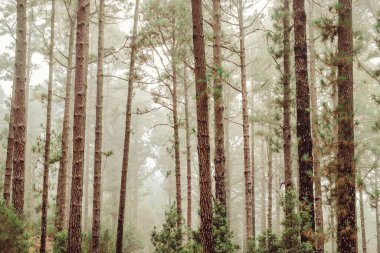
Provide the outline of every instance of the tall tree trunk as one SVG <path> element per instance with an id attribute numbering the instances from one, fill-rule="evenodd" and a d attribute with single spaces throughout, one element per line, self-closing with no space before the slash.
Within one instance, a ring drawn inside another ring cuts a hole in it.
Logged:
<path id="1" fill-rule="evenodd" d="M 359 197 L 360 215 L 361 235 L 362 243 L 362 253 L 367 253 L 367 245 L 366 238 L 365 221 L 364 207 L 363 198 L 363 187 L 365 186 L 361 186 L 358 190 L 359 190 Z"/>
<path id="2" fill-rule="evenodd" d="M 181 184 L 180 155 L 180 151 L 179 132 L 178 109 L 177 110 L 178 104 L 177 106 L 178 101 L 177 94 L 177 68 L 174 61 L 174 57 L 172 57 L 173 79 L 172 95 L 173 101 L 173 110 L 174 132 L 174 137 L 175 159 L 175 167 L 176 189 L 176 198 L 177 220 L 177 226 L 180 226 L 182 223 L 182 203 Z M 173 40 L 175 46 L 175 36 L 173 33 Z"/>
<path id="3" fill-rule="evenodd" d="M 309 30 L 309 54 L 310 58 L 309 60 L 310 86 L 311 108 L 312 131 L 313 151 L 313 161 L 315 196 L 315 218 L 317 235 L 316 238 L 316 245 L 317 253 L 324 253 L 324 238 L 323 215 L 322 193 L 321 180 L 321 168 L 320 164 L 321 154 L 319 146 L 318 125 L 319 120 L 318 111 L 317 91 L 316 82 L 316 59 L 315 40 L 314 27 L 312 21 L 313 3 L 309 3 L 310 6 L 308 26 Z"/>
<path id="4" fill-rule="evenodd" d="M 266 186 L 265 159 L 265 141 L 263 138 L 262 143 L 261 149 L 262 151 L 261 155 L 262 159 L 261 161 L 262 175 L 262 182 L 261 186 L 262 192 L 262 197 L 261 202 L 262 200 L 261 207 L 262 212 L 261 215 L 262 215 L 261 220 L 261 233 L 262 233 L 267 230 L 267 222 L 266 224 L 267 219 L 266 210 L 267 212 L 266 205 Z"/>
<path id="5" fill-rule="evenodd" d="M 222 205 L 225 210 L 226 207 L 226 200 L 225 177 L 225 165 L 224 142 L 224 115 L 223 92 L 223 71 L 221 53 L 221 39 L 222 35 L 221 24 L 221 0 L 213 0 L 213 73 L 214 87 L 213 91 L 214 103 L 214 114 L 215 140 L 215 153 L 214 157 L 215 171 L 215 182 L 216 200 Z"/>
<path id="6" fill-rule="evenodd" d="M 291 129 L 291 91 L 290 80 L 291 76 L 290 69 L 290 27 L 289 23 L 290 7 L 289 0 L 283 0 L 283 9 L 284 13 L 283 18 L 283 45 L 284 49 L 283 56 L 284 67 L 283 86 L 283 94 L 284 98 L 283 105 L 283 138 L 284 160 L 285 189 L 287 193 L 293 190 L 292 173 L 292 152 Z M 293 210 L 285 207 L 285 215 L 289 215 Z"/>
<path id="7" fill-rule="evenodd" d="M 11 197 L 11 186 L 12 178 L 13 160 L 14 138 L 14 131 L 13 127 L 14 119 L 14 108 L 13 110 L 14 104 L 15 88 L 15 83 L 14 81 L 11 99 L 11 100 L 8 130 L 7 146 L 6 163 L 5 171 L 4 186 L 3 193 L 4 201 L 7 206 L 9 206 Z"/>
<path id="8" fill-rule="evenodd" d="M 245 209 L 246 231 L 246 242 L 248 246 L 253 238 L 252 209 L 252 181 L 250 165 L 249 126 L 248 111 L 247 86 L 246 62 L 245 55 L 245 33 L 244 28 L 243 5 L 242 0 L 238 0 L 238 5 L 239 32 L 240 44 L 240 48 L 239 52 L 240 58 L 240 63 L 242 94 L 242 106 L 243 128 L 244 155 L 244 167 L 245 189 Z"/>
<path id="9" fill-rule="evenodd" d="M 26 112 L 25 103 L 26 68 L 26 33 L 27 35 L 26 26 L 26 16 L 27 0 L 17 0 L 17 32 L 16 37 L 15 74 L 16 78 L 15 85 L 14 108 L 13 106 L 14 114 L 13 129 L 14 133 L 13 172 L 12 185 L 12 203 L 15 210 L 19 216 L 23 216 L 24 199 L 25 151 L 26 121 L 25 116 Z"/>
<path id="10" fill-rule="evenodd" d="M 68 247 L 69 252 L 81 252 L 81 226 L 83 183 L 84 151 L 85 138 L 86 106 L 86 94 L 87 78 L 88 60 L 89 26 L 90 0 L 78 0 L 77 11 L 77 27 L 76 50 L 75 86 L 74 116 L 73 133 L 73 157 L 72 178 L 71 189 L 70 212 L 69 224 Z"/>
<path id="11" fill-rule="evenodd" d="M 136 0 L 135 4 L 134 17 L 131 46 L 130 61 L 128 81 L 128 90 L 126 110 L 125 136 L 124 142 L 123 159 L 121 176 L 120 195 L 119 203 L 118 224 L 117 229 L 116 252 L 121 253 L 123 246 L 123 232 L 124 224 L 125 208 L 126 192 L 127 174 L 129 159 L 129 152 L 131 129 L 132 100 L 133 98 L 133 88 L 135 76 L 135 67 L 137 48 L 137 38 L 138 20 L 140 0 Z"/>
<path id="12" fill-rule="evenodd" d="M 255 142 L 254 119 L 253 121 L 254 115 L 254 91 L 253 86 L 252 84 L 251 101 L 251 118 L 252 116 L 251 125 L 251 162 L 252 192 L 252 239 L 255 240 L 256 236 L 256 224 L 255 220 L 256 216 L 255 207 L 255 160 L 255 155 L 254 146 Z"/>
<path id="13" fill-rule="evenodd" d="M 47 220 L 48 198 L 49 176 L 50 154 L 51 132 L 51 122 L 52 100 L 52 94 L 54 75 L 54 55 L 55 33 L 55 0 L 52 0 L 51 25 L 51 33 L 49 51 L 49 76 L 48 85 L 47 108 L 46 126 L 45 145 L 44 163 L 43 182 L 42 204 L 41 215 L 41 235 L 40 252 L 42 253 L 46 252 L 46 238 Z"/>
<path id="14" fill-rule="evenodd" d="M 224 122 L 225 130 L 225 151 L 226 149 L 225 156 L 226 159 L 225 164 L 225 176 L 226 198 L 226 203 L 227 209 L 226 207 L 227 219 L 230 225 L 231 223 L 231 166 L 230 145 L 230 123 L 229 119 L 231 114 L 231 101 L 230 96 L 231 98 L 231 93 L 230 89 L 226 89 L 226 96 L 224 101 L 226 102 L 225 115 L 225 124 Z"/>
<path id="15" fill-rule="evenodd" d="M 355 199 L 356 192 L 355 188 L 354 141 L 354 122 L 353 99 L 353 43 L 352 20 L 352 0 L 339 0 L 340 7 L 339 12 L 338 41 L 338 57 L 339 61 L 338 70 L 338 129 L 338 158 L 336 188 L 337 226 L 337 238 L 338 250 L 340 253 L 357 252 L 356 206 Z"/>
<path id="16" fill-rule="evenodd" d="M 271 142 L 271 137 L 268 137 L 267 140 L 267 147 L 268 167 L 268 212 L 267 216 L 268 222 L 268 230 L 272 230 L 272 207 L 273 199 L 272 195 L 273 191 L 272 189 L 273 185 L 273 162 Z M 271 133 L 271 129 L 269 126 L 269 136 Z"/>
<path id="17" fill-rule="evenodd" d="M 70 118 L 72 95 L 72 71 L 74 52 L 75 21 L 73 16 L 69 17 L 70 21 L 69 50 L 68 48 L 68 60 L 66 68 L 66 76 L 65 99 L 64 112 L 62 132 L 61 145 L 62 154 L 59 165 L 58 182 L 56 200 L 57 211 L 55 225 L 58 232 L 63 230 L 65 220 L 66 212 L 66 189 L 68 161 L 69 152 Z"/>
<path id="18" fill-rule="evenodd" d="M 197 130 L 198 148 L 199 170 L 200 202 L 200 239 L 203 250 L 204 253 L 214 253 L 214 247 L 212 229 L 212 202 L 210 160 L 209 126 L 208 103 L 208 98 L 206 72 L 205 47 L 203 28 L 202 0 L 192 0 L 192 13 L 193 35 L 194 56 L 195 62 L 196 97 L 197 113 Z"/>
<path id="19" fill-rule="evenodd" d="M 92 252 L 97 253 L 100 251 L 100 235 L 101 213 L 101 186 L 102 178 L 101 174 L 102 170 L 102 148 L 103 128 L 102 124 L 103 120 L 103 87 L 104 83 L 103 79 L 104 43 L 105 10 L 105 0 L 100 0 L 99 5 L 99 9 L 98 18 L 99 22 L 98 29 L 98 51 L 97 74 L 97 84 L 96 107 L 95 139 L 94 163 L 93 202 L 93 212 L 92 235 Z"/>
<path id="20" fill-rule="evenodd" d="M 308 237 L 309 231 L 315 232 L 314 200 L 313 179 L 313 164 L 311 128 L 310 119 L 310 99 L 308 79 L 306 29 L 306 17 L 304 5 L 304 0 L 293 0 L 294 34 L 295 40 L 294 44 L 295 58 L 296 97 L 297 111 L 297 131 L 298 147 L 299 181 L 299 198 L 301 202 L 300 209 L 308 213 L 309 222 L 306 224 L 308 231 L 302 231 L 301 236 L 301 241 L 313 243 L 311 236 Z"/>
<path id="21" fill-rule="evenodd" d="M 188 93 L 187 72 L 187 68 L 188 67 L 184 66 L 184 84 L 185 106 L 185 121 L 186 143 L 186 155 L 187 177 L 187 235 L 188 241 L 190 237 L 191 239 L 192 216 L 192 187 L 191 182 L 192 184 L 191 157 L 191 146 L 190 135 L 189 112 L 189 100 Z"/>
<path id="22" fill-rule="evenodd" d="M 87 233 L 88 231 L 88 225 L 89 193 L 89 185 L 90 163 L 90 155 L 91 151 L 90 142 L 90 126 L 91 126 L 89 117 L 87 119 L 85 125 L 85 130 L 86 134 L 84 154 L 84 166 L 83 189 L 83 196 L 84 200 L 82 212 L 83 217 L 82 222 L 83 233 Z M 91 112 L 91 105 L 90 107 L 93 90 L 93 85 L 92 85 L 94 81 L 92 77 L 90 77 L 90 81 L 91 85 L 90 84 L 87 90 L 87 91 L 86 112 L 89 113 Z"/>

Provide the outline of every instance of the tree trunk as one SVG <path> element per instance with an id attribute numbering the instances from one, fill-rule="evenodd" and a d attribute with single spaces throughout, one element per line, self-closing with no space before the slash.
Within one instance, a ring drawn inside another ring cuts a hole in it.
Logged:
<path id="1" fill-rule="evenodd" d="M 225 103 L 226 101 L 225 116 L 225 125 L 224 123 L 225 131 L 225 151 L 226 149 L 225 156 L 226 160 L 225 165 L 225 177 L 226 197 L 226 206 L 227 206 L 226 210 L 228 223 L 231 224 L 231 166 L 230 145 L 230 122 L 229 120 L 231 112 L 231 98 L 230 100 L 231 93 L 230 89 L 226 89 L 226 96 Z"/>
<path id="2" fill-rule="evenodd" d="M 253 86 L 252 84 L 251 101 L 251 118 L 252 116 L 251 125 L 251 162 L 252 192 L 252 239 L 255 240 L 256 236 L 256 224 L 255 219 L 256 215 L 255 208 L 255 180 L 255 152 L 254 148 L 255 138 L 254 133 L 255 135 L 254 126 L 254 119 L 253 121 L 254 115 L 254 91 Z"/>
<path id="3" fill-rule="evenodd" d="M 267 147 L 268 167 L 268 212 L 267 217 L 268 221 L 267 226 L 268 226 L 268 230 L 272 230 L 272 205 L 273 199 L 272 195 L 273 191 L 272 189 L 273 185 L 273 162 L 271 142 L 270 137 L 268 137 L 267 140 Z M 269 131 L 268 133 L 270 136 L 271 132 L 271 128 L 269 128 Z"/>
<path id="4" fill-rule="evenodd" d="M 245 38 L 243 10 L 243 5 L 242 0 L 238 0 L 238 5 L 239 32 L 240 42 L 240 52 L 239 50 L 240 58 L 241 75 L 242 97 L 242 107 L 244 147 L 244 167 L 245 189 L 245 209 L 246 231 L 246 242 L 248 246 L 253 238 L 252 209 L 252 181 L 250 165 L 249 128 L 248 110 L 247 87 L 246 81 L 247 81 L 246 67 L 245 50 Z"/>
<path id="5" fill-rule="evenodd" d="M 46 128 L 45 143 L 44 165 L 43 180 L 42 206 L 41 213 L 41 235 L 40 252 L 42 253 L 46 252 L 46 238 L 47 220 L 48 198 L 49 176 L 50 154 L 51 132 L 51 122 L 52 100 L 52 94 L 54 75 L 54 55 L 55 33 L 55 0 L 52 0 L 51 25 L 51 34 L 49 50 L 49 76 L 48 85 L 47 108 Z"/>
<path id="6" fill-rule="evenodd" d="M 15 75 L 16 75 L 14 105 L 13 109 L 14 111 L 14 120 L 13 124 L 14 138 L 13 167 L 12 190 L 12 203 L 16 213 L 20 216 L 23 216 L 24 199 L 25 151 L 26 121 L 25 116 L 26 112 L 25 103 L 26 68 L 26 16 L 27 0 L 17 0 L 17 32 L 16 36 Z"/>
<path id="7" fill-rule="evenodd" d="M 367 253 L 366 233 L 365 226 L 365 217 L 364 212 L 363 195 L 363 190 L 360 186 L 359 191 L 359 197 L 360 215 L 361 235 L 362 243 L 362 253 Z"/>
<path id="8" fill-rule="evenodd" d="M 88 60 L 89 26 L 90 0 L 78 0 L 77 11 L 77 27 L 76 50 L 75 86 L 74 116 L 73 133 L 73 157 L 72 178 L 71 189 L 70 212 L 69 224 L 68 247 L 69 252 L 81 252 L 81 226 L 83 183 L 84 154 L 86 111 L 86 94 L 87 78 Z"/>
<path id="9" fill-rule="evenodd" d="M 82 214 L 83 215 L 82 224 L 83 232 L 86 233 L 88 232 L 88 225 L 89 193 L 89 185 L 90 163 L 90 155 L 91 151 L 90 142 L 90 126 L 91 126 L 89 117 L 87 119 L 85 125 L 85 130 L 86 134 L 84 154 L 84 168 L 83 189 L 84 189 L 83 194 L 84 201 L 83 205 Z M 92 84 L 88 87 L 87 92 L 86 111 L 87 113 L 91 113 L 91 106 L 90 106 L 93 93 L 93 84 L 94 80 L 91 76 L 90 79 L 90 83 Z"/>
<path id="10" fill-rule="evenodd" d="M 262 151 L 262 158 L 261 162 L 262 172 L 262 182 L 261 186 L 262 192 L 262 197 L 261 202 L 262 200 L 261 207 L 262 212 L 261 223 L 261 233 L 265 232 L 267 229 L 267 225 L 266 223 L 267 219 L 266 210 L 267 212 L 266 205 L 266 187 L 265 164 L 264 166 L 265 162 L 265 141 L 263 138 L 262 143 L 261 149 Z"/>
<path id="11" fill-rule="evenodd" d="M 213 73 L 214 87 L 213 91 L 214 103 L 214 116 L 215 138 L 215 153 L 214 157 L 215 171 L 215 182 L 216 200 L 226 209 L 226 200 L 225 177 L 225 165 L 224 142 L 224 115 L 223 92 L 223 71 L 221 53 L 221 38 L 222 34 L 221 25 L 221 0 L 213 0 Z"/>
<path id="12" fill-rule="evenodd" d="M 117 229 L 116 252 L 121 253 L 123 246 L 123 232 L 124 224 L 125 208 L 126 192 L 127 174 L 129 159 L 129 152 L 131 129 L 132 100 L 133 98 L 133 88 L 135 76 L 135 65 L 137 49 L 137 37 L 138 19 L 140 0 L 136 0 L 135 4 L 134 17 L 131 46 L 130 61 L 128 83 L 128 90 L 126 110 L 125 136 L 124 142 L 123 159 L 121 176 L 120 195 L 119 203 L 118 224 Z"/>
<path id="13" fill-rule="evenodd" d="M 65 97 L 64 113 L 61 144 L 62 155 L 60 159 L 56 200 L 57 211 L 55 225 L 58 232 L 63 230 L 65 218 L 66 210 L 66 186 L 67 178 L 68 158 L 69 152 L 70 118 L 72 95 L 72 71 L 74 52 L 75 21 L 75 20 L 74 21 L 72 16 L 70 19 L 70 32 L 69 39 L 68 60 L 66 68 L 67 74 L 66 78 Z"/>
<path id="14" fill-rule="evenodd" d="M 197 130 L 198 148 L 199 170 L 200 202 L 200 239 L 203 250 L 204 253 L 214 253 L 214 247 L 212 229 L 212 201 L 211 182 L 210 159 L 209 126 L 208 103 L 208 98 L 206 72 L 205 47 L 203 28 L 202 0 L 192 0 L 193 41 L 195 64 L 196 97 L 197 111 Z"/>
<path id="15" fill-rule="evenodd" d="M 173 81 L 173 88 L 172 92 L 173 104 L 173 110 L 174 132 L 174 137 L 175 159 L 175 166 L 176 188 L 176 194 L 177 224 L 178 228 L 182 223 L 182 206 L 181 201 L 182 203 L 181 185 L 180 154 L 179 130 L 178 112 L 177 105 L 178 101 L 177 94 L 177 68 L 175 65 L 173 57 L 172 56 Z M 173 42 L 175 46 L 175 36 L 173 33 Z"/>
<path id="16" fill-rule="evenodd" d="M 102 178 L 101 174 L 102 170 L 102 145 L 103 131 L 102 127 L 103 117 L 103 84 L 104 86 L 103 77 L 104 45 L 105 7 L 105 0 L 100 0 L 99 5 L 99 9 L 98 18 L 99 22 L 98 29 L 98 45 L 97 80 L 96 110 L 95 137 L 94 165 L 93 200 L 93 212 L 92 235 L 92 252 L 97 253 L 100 251 L 100 240 L 101 208 L 101 186 Z"/>
<path id="17" fill-rule="evenodd" d="M 318 125 L 319 120 L 318 111 L 317 91 L 316 82 L 316 59 L 315 42 L 314 27 L 312 22 L 313 4 L 314 3 L 310 3 L 310 13 L 308 25 L 309 31 L 309 52 L 310 58 L 309 62 L 310 84 L 311 110 L 312 129 L 313 153 L 313 161 L 315 196 L 315 218 L 317 235 L 316 236 L 316 245 L 317 253 L 324 253 L 324 237 L 323 216 L 323 212 L 321 178 L 321 168 L 320 164 L 321 154 L 319 146 Z"/>
<path id="18" fill-rule="evenodd" d="M 338 69 L 338 128 L 338 158 L 336 187 L 337 227 L 337 238 L 338 250 L 340 253 L 357 252 L 357 231 L 356 224 L 355 181 L 354 148 L 354 127 L 353 94 L 353 43 L 352 20 L 352 0 L 339 0 L 340 7 L 339 12 L 338 41 L 338 58 L 339 62 Z"/>
<path id="19" fill-rule="evenodd" d="M 313 178 L 313 164 L 311 128 L 310 119 L 310 99 L 308 79 L 307 54 L 306 31 L 306 17 L 304 5 L 304 0 L 293 0 L 294 34 L 295 40 L 294 44 L 295 58 L 296 97 L 297 111 L 297 128 L 299 175 L 299 199 L 301 203 L 300 208 L 308 214 L 309 222 L 303 225 L 307 225 L 306 231 L 302 231 L 301 236 L 301 241 L 313 243 L 313 239 L 309 236 L 310 232 L 315 232 L 314 201 Z"/>
<path id="20" fill-rule="evenodd" d="M 189 100 L 188 93 L 187 72 L 187 68 L 188 67 L 184 66 L 184 78 L 185 112 L 185 118 L 186 146 L 186 154 L 187 176 L 187 235 L 188 241 L 191 237 L 192 215 L 192 188 L 191 181 L 192 183 L 191 158 L 191 146 L 190 135 L 189 112 Z"/>

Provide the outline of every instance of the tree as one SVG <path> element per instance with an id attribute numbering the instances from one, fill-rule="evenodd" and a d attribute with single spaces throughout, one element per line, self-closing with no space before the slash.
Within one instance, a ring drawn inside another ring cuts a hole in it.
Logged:
<path id="1" fill-rule="evenodd" d="M 191 0 L 192 8 L 193 39 L 193 43 L 195 64 L 195 79 L 196 95 L 197 117 L 197 132 L 198 148 L 199 170 L 200 203 L 200 240 L 204 253 L 212 253 L 214 248 L 213 244 L 212 225 L 212 202 L 211 183 L 210 160 L 209 128 L 208 101 L 206 73 L 205 48 L 203 26 L 202 0 Z"/>
<path id="2" fill-rule="evenodd" d="M 13 106 L 14 114 L 13 130 L 14 132 L 13 170 L 12 187 L 12 203 L 15 210 L 19 216 L 23 216 L 24 198 L 25 152 L 25 137 L 26 133 L 25 114 L 26 114 L 25 99 L 26 71 L 26 16 L 27 0 L 17 0 L 17 23 L 16 46 L 15 69 L 15 88 L 14 107 Z"/>
<path id="3" fill-rule="evenodd" d="M 99 5 L 99 14 L 98 18 L 99 22 L 98 27 L 98 51 L 97 82 L 96 105 L 95 147 L 94 162 L 94 180 L 93 207 L 93 213 L 92 236 L 92 252 L 98 253 L 100 249 L 100 239 L 101 207 L 101 195 L 102 187 L 101 189 L 102 175 L 101 176 L 102 168 L 102 140 L 103 136 L 102 134 L 103 101 L 103 75 L 104 47 L 105 2 L 104 0 L 100 0 Z"/>
<path id="4" fill-rule="evenodd" d="M 245 195 L 245 211 L 246 233 L 246 244 L 249 245 L 253 237 L 252 209 L 252 181 L 250 165 L 249 129 L 248 108 L 247 75 L 246 70 L 245 41 L 244 21 L 243 14 L 243 0 L 238 0 L 238 10 L 239 32 L 239 48 L 241 80 L 242 107 L 243 123 L 243 131 L 244 153 L 244 165 Z"/>
<path id="5" fill-rule="evenodd" d="M 354 157 L 355 153 L 354 140 L 354 122 L 353 99 L 353 43 L 352 20 L 352 0 L 339 0 L 337 8 L 339 16 L 338 35 L 338 78 L 337 82 L 338 88 L 338 106 L 337 110 L 338 126 L 338 148 L 336 182 L 336 202 L 337 224 L 337 240 L 338 250 L 340 253 L 357 252 L 357 240 L 355 190 L 355 172 Z"/>
<path id="6" fill-rule="evenodd" d="M 306 31 L 306 17 L 304 4 L 304 0 L 293 0 L 294 33 L 295 43 L 294 41 L 295 61 L 296 95 L 297 113 L 297 128 L 298 150 L 299 184 L 299 195 L 301 211 L 306 212 L 309 216 L 309 222 L 304 224 L 306 231 L 302 231 L 301 236 L 301 242 L 312 242 L 312 238 L 308 236 L 309 230 L 315 232 L 313 176 L 313 163 L 311 130 L 310 119 L 310 99 L 308 77 Z"/>
<path id="7" fill-rule="evenodd" d="M 77 11 L 77 25 L 76 48 L 75 86 L 74 114 L 73 143 L 73 160 L 72 177 L 71 190 L 70 211 L 69 226 L 68 249 L 69 252 L 81 252 L 81 225 L 82 205 L 83 183 L 84 152 L 85 132 L 86 110 L 86 97 L 87 75 L 88 62 L 89 20 L 90 0 L 78 0 Z"/>
<path id="8" fill-rule="evenodd" d="M 51 5 L 52 5 L 51 20 L 50 42 L 49 49 L 49 77 L 48 84 L 47 107 L 46 125 L 45 146 L 44 161 L 43 184 L 42 202 L 41 219 L 41 238 L 40 252 L 42 253 L 46 252 L 46 238 L 47 220 L 48 198 L 49 176 L 50 154 L 51 133 L 52 101 L 52 95 L 54 76 L 54 55 L 55 33 L 55 0 L 52 0 Z"/>
<path id="9" fill-rule="evenodd" d="M 221 4 L 220 0 L 213 0 L 213 73 L 214 87 L 213 91 L 214 103 L 214 116 L 215 138 L 215 154 L 214 158 L 215 170 L 215 182 L 216 200 L 226 209 L 226 200 L 225 177 L 225 166 L 224 143 L 224 115 L 223 92 L 223 84 L 222 80 L 223 76 L 223 71 L 221 53 L 221 38 L 222 34 L 221 27 Z"/>
<path id="10" fill-rule="evenodd" d="M 122 253 L 123 239 L 123 232 L 125 211 L 126 189 L 127 178 L 127 174 L 129 159 L 129 152 L 131 129 L 131 119 L 132 109 L 133 91 L 133 87 L 135 79 L 135 65 L 137 49 L 137 32 L 139 8 L 140 0 L 136 0 L 135 4 L 134 17 L 131 46 L 130 60 L 128 82 L 128 91 L 126 109 L 126 117 L 124 143 L 123 158 L 121 176 L 120 195 L 119 204 L 118 223 L 117 228 L 116 251 L 118 253 Z"/>
<path id="11" fill-rule="evenodd" d="M 55 224 L 56 228 L 59 233 L 64 227 L 66 208 L 66 192 L 67 170 L 68 166 L 69 146 L 70 117 L 72 96 L 72 81 L 74 50 L 75 29 L 76 19 L 71 13 L 68 13 L 70 24 L 70 30 L 68 46 L 68 51 L 66 71 L 65 95 L 64 112 L 62 131 L 61 146 L 61 150 L 62 154 L 60 159 L 58 177 L 58 181 L 56 199 L 56 206 L 57 210 Z"/>

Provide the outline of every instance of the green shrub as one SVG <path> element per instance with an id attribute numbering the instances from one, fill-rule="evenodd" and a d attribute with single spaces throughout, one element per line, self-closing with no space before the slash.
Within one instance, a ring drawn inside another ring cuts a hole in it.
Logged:
<path id="1" fill-rule="evenodd" d="M 25 224 L 23 220 L 22 221 L 12 209 L 7 207 L 4 202 L 0 202 L 0 252 L 13 253 L 19 253 L 28 252 L 29 244 L 29 234 L 25 230 Z"/>

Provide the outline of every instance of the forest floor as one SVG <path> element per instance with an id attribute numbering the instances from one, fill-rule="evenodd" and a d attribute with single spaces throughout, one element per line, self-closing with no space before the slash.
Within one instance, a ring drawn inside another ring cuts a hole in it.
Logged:
<path id="1" fill-rule="evenodd" d="M 40 248 L 40 237 L 34 236 L 36 237 L 32 237 L 29 239 L 31 247 L 29 249 L 29 253 L 34 253 L 39 252 Z M 53 252 L 53 238 L 49 237 L 47 237 L 46 244 L 46 252 Z"/>

